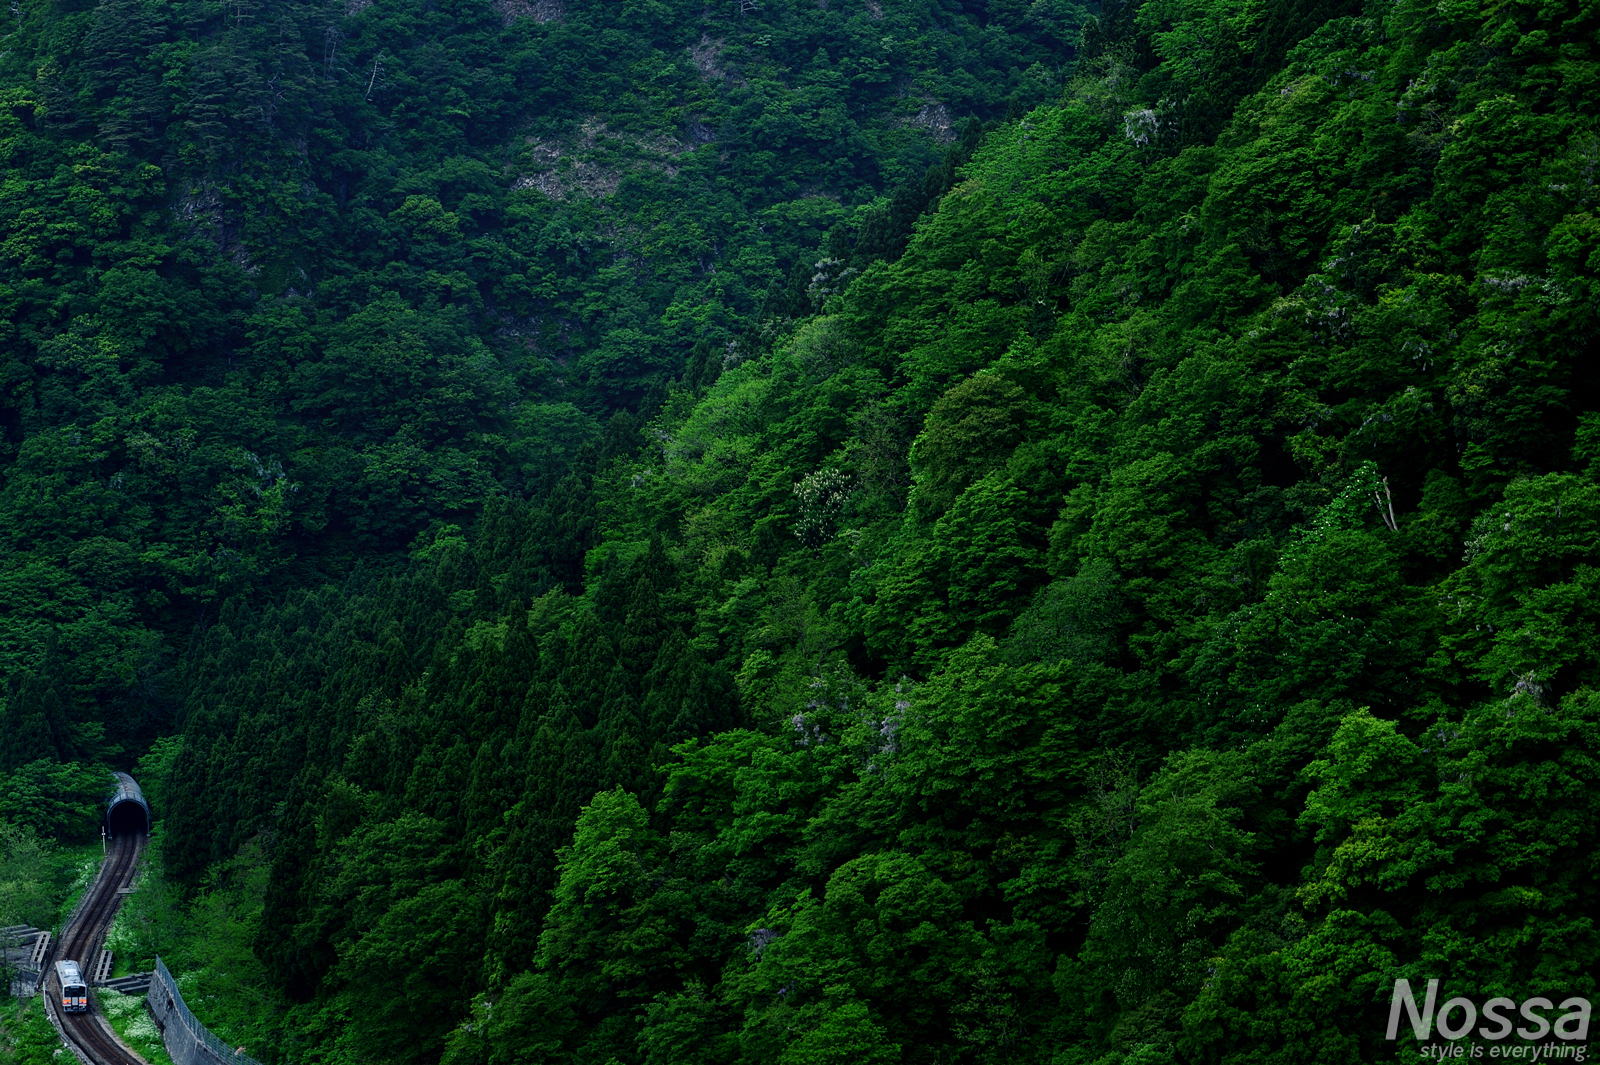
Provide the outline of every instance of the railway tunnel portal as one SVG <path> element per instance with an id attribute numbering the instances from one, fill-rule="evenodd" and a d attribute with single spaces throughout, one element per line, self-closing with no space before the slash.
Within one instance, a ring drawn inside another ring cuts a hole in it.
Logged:
<path id="1" fill-rule="evenodd" d="M 131 776 L 125 773 L 116 773 L 117 786 L 108 803 L 106 816 L 107 830 L 110 836 L 115 837 L 127 834 L 141 835 L 147 833 L 150 827 L 150 811 L 139 786 Z"/>

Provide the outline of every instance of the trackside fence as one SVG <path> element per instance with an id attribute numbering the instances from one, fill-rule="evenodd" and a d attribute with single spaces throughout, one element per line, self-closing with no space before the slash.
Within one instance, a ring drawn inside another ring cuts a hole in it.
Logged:
<path id="1" fill-rule="evenodd" d="M 161 959 L 157 956 L 154 975 L 147 996 L 147 1004 L 161 1031 L 164 1044 L 176 1065 L 263 1065 L 243 1052 L 243 1048 L 231 1047 L 200 1023 L 186 1004 L 176 982 Z"/>

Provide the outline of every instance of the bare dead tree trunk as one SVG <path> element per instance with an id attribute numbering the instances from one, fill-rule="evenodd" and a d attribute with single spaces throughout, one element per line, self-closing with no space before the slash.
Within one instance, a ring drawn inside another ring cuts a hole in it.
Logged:
<path id="1" fill-rule="evenodd" d="M 375 58 L 371 76 L 363 99 L 369 102 L 376 82 L 376 78 L 381 74 L 381 63 L 383 56 L 383 52 L 380 48 L 380 51 Z"/>
<path id="2" fill-rule="evenodd" d="M 1391 531 L 1399 531 L 1393 508 L 1387 477 L 1382 479 L 1382 495 L 1374 491 L 1374 502 L 1377 510 L 1386 527 Z"/>

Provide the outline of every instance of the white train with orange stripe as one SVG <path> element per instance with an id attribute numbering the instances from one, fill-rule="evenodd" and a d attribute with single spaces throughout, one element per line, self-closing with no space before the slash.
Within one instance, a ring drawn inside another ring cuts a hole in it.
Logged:
<path id="1" fill-rule="evenodd" d="M 76 961 L 64 960 L 55 963 L 55 971 L 61 988 L 63 1012 L 71 1013 L 89 1012 L 89 993 L 87 984 Z"/>

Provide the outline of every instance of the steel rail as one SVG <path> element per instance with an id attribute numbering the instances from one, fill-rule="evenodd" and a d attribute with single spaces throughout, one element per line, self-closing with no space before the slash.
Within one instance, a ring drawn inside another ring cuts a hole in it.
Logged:
<path id="1" fill-rule="evenodd" d="M 60 1008 L 61 988 L 52 963 L 56 960 L 73 960 L 90 967 L 123 900 L 119 892 L 131 878 L 145 839 L 144 834 L 126 834 L 113 838 L 99 874 L 87 890 L 88 894 L 44 964 L 43 996 L 52 1022 L 77 1057 L 90 1065 L 149 1065 L 116 1037 L 91 994 L 89 1013 L 66 1013 Z"/>

